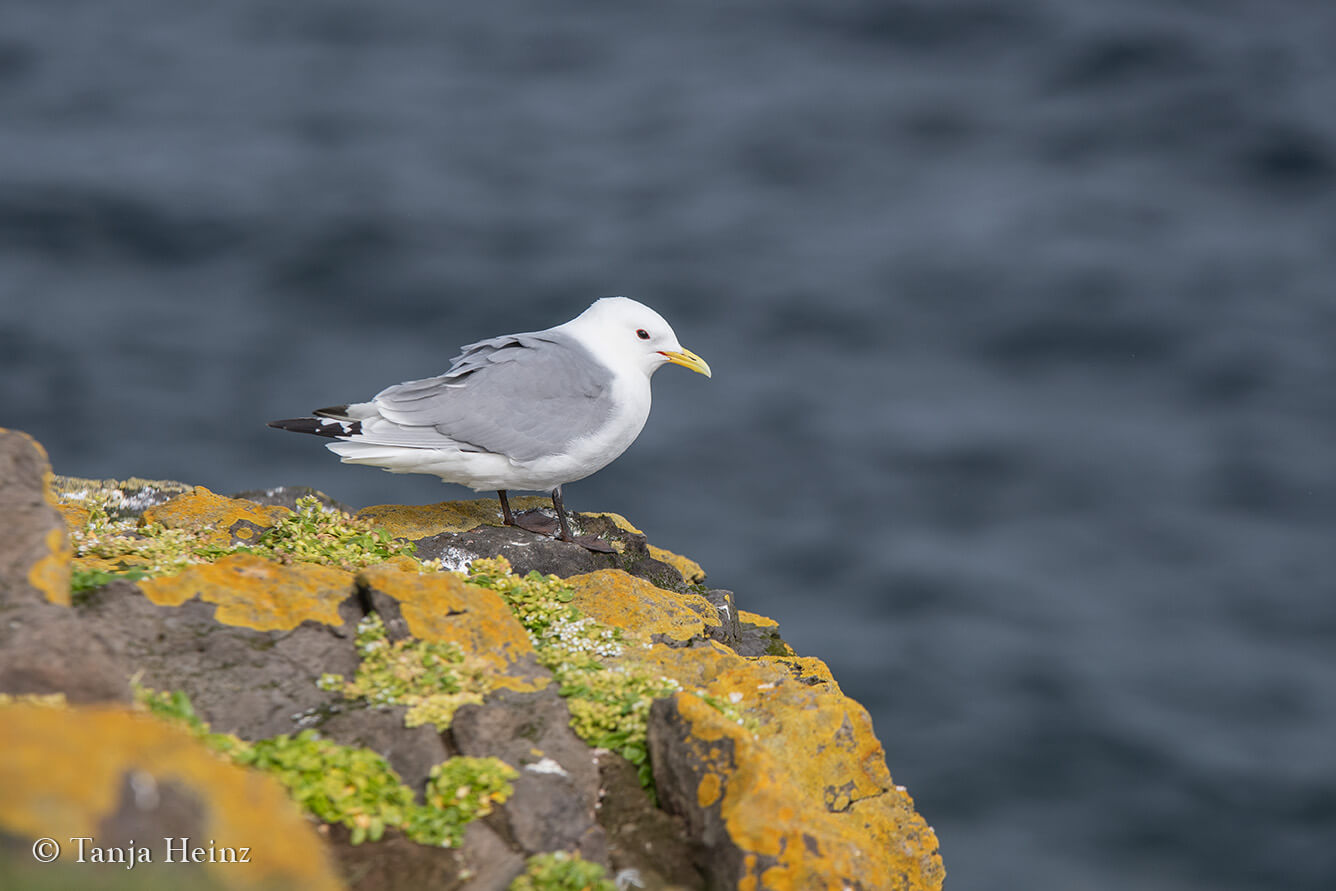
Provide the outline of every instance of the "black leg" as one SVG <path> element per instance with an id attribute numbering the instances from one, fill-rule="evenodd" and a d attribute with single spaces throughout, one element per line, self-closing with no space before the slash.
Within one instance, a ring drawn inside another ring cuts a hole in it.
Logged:
<path id="1" fill-rule="evenodd" d="M 512 526 L 516 525 L 515 520 L 510 508 L 506 490 L 498 490 L 499 499 L 503 514 L 503 525 Z"/>
<path id="2" fill-rule="evenodd" d="M 575 540 L 570 531 L 568 524 L 566 515 L 561 497 L 560 486 L 552 491 L 552 499 L 555 510 L 557 514 L 560 528 L 559 540 L 570 542 Z"/>

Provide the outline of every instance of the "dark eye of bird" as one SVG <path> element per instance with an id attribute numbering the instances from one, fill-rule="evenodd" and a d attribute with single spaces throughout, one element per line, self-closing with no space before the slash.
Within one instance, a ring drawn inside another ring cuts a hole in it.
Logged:
<path id="1" fill-rule="evenodd" d="M 647 340 L 650 339 L 650 334 L 644 329 L 638 329 L 636 333 L 639 338 L 643 340 Z"/>

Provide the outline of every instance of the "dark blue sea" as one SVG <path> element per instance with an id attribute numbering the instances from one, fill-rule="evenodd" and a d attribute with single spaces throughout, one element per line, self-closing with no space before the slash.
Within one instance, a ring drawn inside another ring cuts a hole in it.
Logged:
<path id="1" fill-rule="evenodd" d="M 353 506 L 471 497 L 466 489 L 339 464 L 317 441 L 265 428 L 265 423 L 442 371 L 461 343 L 566 321 L 599 295 L 628 294 L 656 306 L 715 371 L 712 381 L 670 366 L 655 377 L 655 410 L 641 439 L 613 466 L 565 490 L 571 508 L 623 512 L 661 545 L 693 556 L 748 609 L 775 617 L 799 651 L 826 659 L 846 691 L 869 707 L 892 771 L 939 834 L 951 889 L 1328 891 L 1336 881 L 1336 3 L 1247 0 L 765 0 L 660 4 L 299 0 L 218 3 L 7 0 L 0 9 L 0 424 L 33 433 L 65 475 L 176 478 L 227 492 L 281 484 L 312 485 Z"/>

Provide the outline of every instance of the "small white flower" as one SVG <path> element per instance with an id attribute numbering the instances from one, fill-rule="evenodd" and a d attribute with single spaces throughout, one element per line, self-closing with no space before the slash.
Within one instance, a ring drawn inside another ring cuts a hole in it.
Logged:
<path id="1" fill-rule="evenodd" d="M 637 870 L 628 868 L 620 871 L 615 875 L 614 882 L 619 891 L 627 891 L 630 887 L 643 888 L 644 886 L 641 875 Z"/>

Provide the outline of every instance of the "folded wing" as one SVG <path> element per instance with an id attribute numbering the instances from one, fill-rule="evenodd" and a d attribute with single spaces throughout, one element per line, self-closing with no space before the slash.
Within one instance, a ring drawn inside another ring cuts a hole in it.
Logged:
<path id="1" fill-rule="evenodd" d="M 561 453 L 574 440 L 598 431 L 612 418 L 611 372 L 578 342 L 560 332 L 549 331 L 499 337 L 466 346 L 444 375 L 395 385 L 382 391 L 372 401 L 324 411 L 359 421 L 360 432 L 350 442 L 417 448 L 457 447 L 467 450 L 493 452 L 521 462 Z"/>

